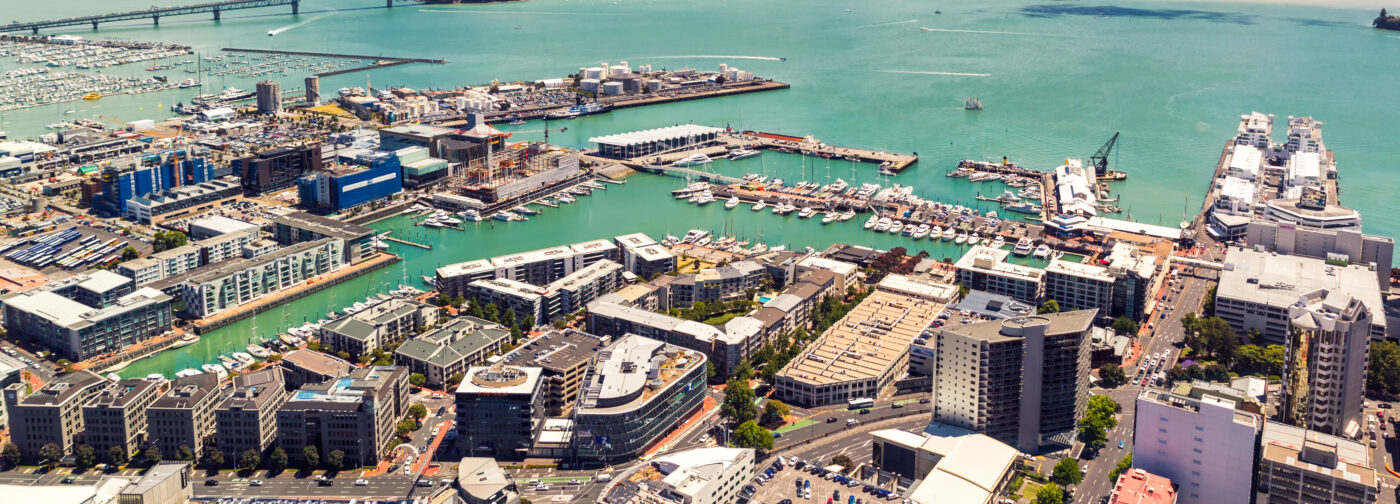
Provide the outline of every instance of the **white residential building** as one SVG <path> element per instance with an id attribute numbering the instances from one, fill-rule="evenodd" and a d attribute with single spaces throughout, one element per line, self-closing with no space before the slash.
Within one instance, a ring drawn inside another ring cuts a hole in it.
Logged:
<path id="1" fill-rule="evenodd" d="M 1198 399 L 1157 390 L 1143 390 L 1137 400 L 1133 443 L 1133 466 L 1167 478 L 1179 485 L 1178 504 L 1249 503 L 1252 492 L 1252 474 L 1254 470 L 1254 456 L 1263 422 L 1258 414 L 1236 409 L 1236 402 L 1232 399 L 1207 393 Z"/>
<path id="2" fill-rule="evenodd" d="M 1274 116 L 1266 115 L 1256 111 L 1246 115 L 1242 115 L 1235 143 L 1237 145 L 1246 145 L 1261 149 L 1265 149 L 1270 146 Z"/>
<path id="3" fill-rule="evenodd" d="M 717 447 L 706 447 L 671 453 L 659 456 L 640 468 L 624 482 L 619 482 L 617 488 L 627 485 L 633 485 L 642 503 L 702 504 L 729 504 L 737 501 L 741 490 L 756 473 L 753 449 Z"/>
<path id="4" fill-rule="evenodd" d="M 1363 426 L 1362 408 L 1372 313 L 1364 303 L 1343 289 L 1310 291 L 1288 308 L 1290 337 L 1287 341 L 1287 351 L 1290 358 L 1286 359 L 1280 409 L 1281 417 L 1285 422 L 1328 434 L 1351 437 L 1361 434 Z"/>
<path id="5" fill-rule="evenodd" d="M 956 262 L 958 283 L 974 290 L 982 290 L 1011 297 L 1024 302 L 1038 303 L 1042 295 L 1044 287 L 1044 271 L 1033 267 L 1014 264 L 1006 261 L 1011 251 L 978 245 L 973 247 Z"/>

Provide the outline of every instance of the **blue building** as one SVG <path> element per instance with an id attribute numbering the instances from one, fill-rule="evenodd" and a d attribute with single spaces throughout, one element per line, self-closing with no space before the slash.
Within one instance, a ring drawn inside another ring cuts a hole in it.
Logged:
<path id="1" fill-rule="evenodd" d="M 328 213 L 340 212 L 386 198 L 402 191 L 403 184 L 402 169 L 398 157 L 391 153 L 384 152 L 357 156 L 356 165 L 338 166 L 300 178 L 297 183 L 299 193 L 303 205 L 312 209 Z"/>
<path id="2" fill-rule="evenodd" d="M 214 179 L 214 165 L 205 157 L 180 149 L 142 156 L 132 165 L 107 167 L 101 176 L 102 192 L 93 198 L 93 208 L 106 217 L 126 216 L 128 200 L 179 187 L 206 182 Z"/>

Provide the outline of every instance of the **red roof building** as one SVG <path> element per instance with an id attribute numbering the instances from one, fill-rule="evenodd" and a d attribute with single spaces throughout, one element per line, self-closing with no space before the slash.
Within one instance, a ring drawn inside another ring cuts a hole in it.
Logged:
<path id="1" fill-rule="evenodd" d="M 1134 468 L 1124 472 L 1120 475 L 1113 492 L 1110 504 L 1175 504 L 1177 500 L 1176 491 L 1171 481 L 1167 478 Z"/>

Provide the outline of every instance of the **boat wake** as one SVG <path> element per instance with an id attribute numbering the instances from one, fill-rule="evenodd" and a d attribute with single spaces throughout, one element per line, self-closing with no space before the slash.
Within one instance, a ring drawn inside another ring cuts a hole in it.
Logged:
<path id="1" fill-rule="evenodd" d="M 975 73 L 953 72 L 931 71 L 897 70 L 877 70 L 882 73 L 901 74 L 924 75 L 956 76 L 973 77 L 991 77 L 991 73 Z"/>
<path id="2" fill-rule="evenodd" d="M 289 30 L 316 21 L 330 15 L 329 13 L 313 17 L 307 20 L 277 28 L 269 31 L 267 35 L 274 36 Z"/>
<path id="3" fill-rule="evenodd" d="M 1031 36 L 1049 36 L 1046 34 L 1042 34 L 1019 32 L 991 31 L 977 30 L 945 29 L 922 27 L 919 30 L 933 32 L 958 33 L 985 34 L 1010 35 Z"/>
<path id="4" fill-rule="evenodd" d="M 882 23 L 859 26 L 855 28 L 869 28 L 887 26 L 914 23 L 918 21 L 917 19 L 910 19 L 908 20 Z"/>
<path id="5" fill-rule="evenodd" d="M 503 14 L 526 15 L 567 15 L 571 16 L 584 15 L 605 15 L 604 13 L 544 12 L 522 11 L 473 10 L 428 9 L 418 9 L 418 12 L 435 13 L 474 14 Z M 609 16 L 615 14 L 605 14 Z"/>
<path id="6" fill-rule="evenodd" d="M 654 56 L 643 58 L 636 58 L 639 59 L 716 59 L 760 60 L 769 61 L 783 61 L 783 58 L 762 56 L 726 55 L 674 55 L 670 56 Z"/>

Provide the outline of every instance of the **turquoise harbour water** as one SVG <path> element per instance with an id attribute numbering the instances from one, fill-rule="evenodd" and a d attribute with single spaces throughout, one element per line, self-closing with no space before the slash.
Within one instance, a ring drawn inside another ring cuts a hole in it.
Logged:
<path id="1" fill-rule="evenodd" d="M 591 136 L 690 122 L 813 136 L 834 144 L 920 154 L 921 162 L 889 182 L 916 186 L 919 195 L 971 205 L 977 193 L 1000 194 L 1001 187 L 943 177 L 962 158 L 1001 158 L 1034 168 L 1049 168 L 1070 157 L 1086 158 L 1115 132 L 1123 132 L 1113 161 L 1131 177 L 1113 188 L 1134 220 L 1171 225 L 1196 212 L 1222 146 L 1234 133 L 1239 115 L 1253 110 L 1280 115 L 1312 115 L 1325 122 L 1324 139 L 1338 156 L 1343 203 L 1364 212 L 1367 232 L 1392 236 L 1400 229 L 1400 215 L 1385 210 L 1397 181 L 1396 106 L 1400 101 L 1400 34 L 1369 29 L 1374 10 L 1197 2 L 1028 1 L 938 2 L 899 0 L 832 2 L 787 0 L 669 1 L 538 1 L 486 5 L 383 8 L 382 1 L 305 0 L 296 18 L 279 8 L 229 12 L 219 24 L 202 17 L 166 18 L 158 28 L 139 21 L 64 31 L 87 37 L 184 43 L 207 55 L 229 46 L 448 59 L 446 66 L 417 64 L 323 79 L 323 91 L 354 85 L 449 88 L 464 84 L 556 77 L 603 61 L 710 69 L 724 63 L 792 84 L 789 90 L 626 110 L 569 121 L 567 132 L 550 135 L 553 143 L 584 148 Z M 435 244 L 433 251 L 393 246 L 407 261 L 256 317 L 261 337 L 374 293 L 417 278 L 443 264 L 639 231 L 658 236 L 697 227 L 722 229 L 773 244 L 820 247 L 842 241 L 930 250 L 934 257 L 957 256 L 959 247 L 863 232 L 860 219 L 833 225 L 713 204 L 703 208 L 674 201 L 666 193 L 680 181 L 642 174 L 574 204 L 518 223 L 484 223 L 466 231 L 414 229 L 408 233 Z M 197 93 L 187 89 L 3 113 L 0 126 L 14 137 L 34 136 L 76 107 L 78 117 L 103 115 L 124 120 L 167 117 L 168 107 Z M 245 320 L 204 336 L 201 343 L 138 361 L 121 374 L 174 373 L 245 345 L 253 329 Z M 146 8 L 144 0 L 74 0 L 53 3 L 9 2 L 8 19 L 28 20 Z M 726 174 L 762 169 L 790 180 L 826 181 L 826 162 L 802 164 L 801 157 L 770 153 L 735 164 L 716 163 Z M 514 140 L 540 140 L 537 122 L 517 127 Z M 960 107 L 967 96 L 979 96 L 987 110 L 969 113 Z M 254 83 L 214 77 L 206 90 Z M 851 180 L 851 165 L 832 164 L 830 177 Z M 376 223 L 377 229 L 411 229 L 404 218 Z M 857 181 L 875 181 L 873 166 L 857 166 Z M 287 75 L 283 87 L 300 87 L 301 75 Z M 144 74 L 139 64 L 108 72 Z M 0 72 L 20 66 L 9 59 L 0 61 Z"/>

